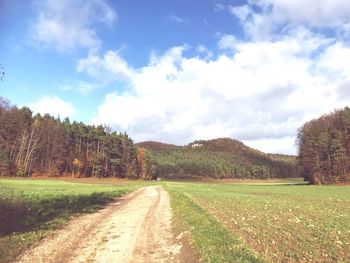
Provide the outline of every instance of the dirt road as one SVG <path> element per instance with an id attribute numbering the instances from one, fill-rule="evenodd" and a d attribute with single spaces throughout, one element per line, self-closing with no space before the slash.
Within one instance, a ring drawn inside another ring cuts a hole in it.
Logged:
<path id="1" fill-rule="evenodd" d="M 91 262 L 180 262 L 182 247 L 181 240 L 173 236 L 171 229 L 171 210 L 169 204 L 169 199 L 165 190 L 158 186 L 151 186 L 142 188 L 135 192 L 110 204 L 104 209 L 96 213 L 82 216 L 74 219 L 63 229 L 53 236 L 45 239 L 35 248 L 27 252 L 20 258 L 18 262 Z"/>

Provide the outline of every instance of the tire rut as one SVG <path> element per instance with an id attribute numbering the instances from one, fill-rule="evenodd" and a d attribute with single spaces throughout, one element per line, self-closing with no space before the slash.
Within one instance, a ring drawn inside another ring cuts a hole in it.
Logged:
<path id="1" fill-rule="evenodd" d="M 143 262 L 180 262 L 180 254 L 182 246 L 181 242 L 174 238 L 171 228 L 171 212 L 168 195 L 165 190 L 158 186 L 150 186 L 142 188 L 126 197 L 118 198 L 103 209 L 96 213 L 80 216 L 70 221 L 64 229 L 57 231 L 56 235 L 43 239 L 38 246 L 26 252 L 19 258 L 18 263 L 39 262 L 51 263 L 75 262 L 130 262 L 134 263 Z"/>

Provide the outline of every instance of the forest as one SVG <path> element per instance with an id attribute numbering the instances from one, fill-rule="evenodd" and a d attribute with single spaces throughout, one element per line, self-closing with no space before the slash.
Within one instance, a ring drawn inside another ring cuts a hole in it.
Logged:
<path id="1" fill-rule="evenodd" d="M 325 184 L 340 183 L 350 180 L 350 107 L 345 107 L 344 109 L 338 110 L 305 123 L 298 131 L 297 143 L 299 148 L 298 165 L 299 174 L 307 181 L 309 181 L 314 184 Z"/>
<path id="2" fill-rule="evenodd" d="M 214 178 L 254 178 L 291 177 L 295 176 L 295 166 L 294 157 L 278 155 L 269 155 L 250 148 L 238 141 L 230 139 L 220 139 L 208 141 L 196 141 L 186 146 L 179 146 L 156 143 L 140 143 L 135 145 L 130 137 L 125 133 L 112 132 L 110 128 L 102 126 L 87 125 L 81 122 L 71 121 L 67 118 L 62 120 L 46 114 L 42 116 L 38 114 L 34 115 L 30 109 L 26 107 L 20 108 L 13 106 L 6 100 L 2 98 L 0 102 L 0 176 L 19 176 L 23 177 L 36 176 L 52 176 L 93 177 L 102 178 L 109 177 L 143 179 L 151 179 L 157 176 L 172 178 L 209 177 Z"/>
<path id="3" fill-rule="evenodd" d="M 76 177 L 99 177 L 140 178 L 145 179 L 154 177 L 156 172 L 156 161 L 146 149 L 136 147 L 130 137 L 125 133 L 111 132 L 108 127 L 87 125 L 80 122 L 72 122 L 67 118 L 61 120 L 46 114 L 42 117 L 39 113 L 34 116 L 28 107 L 18 108 L 12 105 L 6 100 L 0 97 L 0 176 L 17 176 L 26 177 L 38 175 L 43 176 L 53 176 L 62 175 Z"/>
<path id="4" fill-rule="evenodd" d="M 185 146 L 178 146 L 149 141 L 137 144 L 147 149 L 153 153 L 157 160 L 158 166 L 158 171 L 163 177 L 172 178 L 183 178 L 204 177 L 221 179 L 226 178 L 257 178 L 261 179 L 291 177 L 296 177 L 296 160 L 294 156 L 274 154 L 267 154 L 251 148 L 239 141 L 228 138 L 219 138 L 221 139 L 195 141 Z"/>

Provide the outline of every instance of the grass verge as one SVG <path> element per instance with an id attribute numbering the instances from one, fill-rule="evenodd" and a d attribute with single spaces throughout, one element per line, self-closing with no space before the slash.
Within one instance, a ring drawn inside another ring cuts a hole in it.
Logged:
<path id="1" fill-rule="evenodd" d="M 230 232 L 212 216 L 205 210 L 198 205 L 185 193 L 176 189 L 176 183 L 172 183 L 165 186 L 170 195 L 172 208 L 174 216 L 174 220 L 175 228 L 180 229 L 183 231 L 189 232 L 193 244 L 204 262 L 265 262 L 256 256 L 253 251 L 248 248 L 239 238 Z"/>
<path id="2" fill-rule="evenodd" d="M 141 185 L 136 183 L 110 186 L 104 185 L 83 184 L 53 180 L 0 180 L 0 262 L 11 262 L 26 249 L 47 235 L 54 230 L 64 225 L 71 216 L 75 214 L 93 212 L 102 207 L 116 197 L 124 195 L 136 189 Z"/>

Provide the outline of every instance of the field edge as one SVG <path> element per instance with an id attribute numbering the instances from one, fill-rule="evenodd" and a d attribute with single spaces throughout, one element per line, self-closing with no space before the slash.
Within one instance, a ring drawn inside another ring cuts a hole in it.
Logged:
<path id="1" fill-rule="evenodd" d="M 0 206 L 6 202 L 6 206 L 11 210 L 11 205 L 13 205 L 14 215 L 9 210 L 6 221 L 11 220 L 11 216 L 16 216 L 16 202 L 24 207 L 19 209 L 25 214 L 20 215 L 29 221 L 33 221 L 37 224 L 31 225 L 24 229 L 16 229 L 8 233 L 0 232 L 0 263 L 6 263 L 15 261 L 23 252 L 39 243 L 43 239 L 56 233 L 54 232 L 61 229 L 73 218 L 88 213 L 92 213 L 101 209 L 107 204 L 114 199 L 128 194 L 138 189 L 142 186 L 135 184 L 128 186 L 124 185 L 121 187 L 115 186 L 87 185 L 74 182 L 77 188 L 78 194 L 70 195 L 65 194 L 52 199 L 48 197 L 37 197 L 41 200 L 33 200 L 31 196 L 26 196 L 26 189 L 17 189 L 15 185 L 7 186 L 6 180 L 0 180 L 0 189 L 9 191 L 2 191 L 0 198 Z M 32 219 L 29 212 L 28 212 L 45 203 L 47 209 L 54 210 L 57 204 L 64 205 L 59 207 L 60 213 L 54 214 L 48 220 L 39 218 L 48 215 L 36 215 Z M 11 181 L 20 187 L 27 184 L 45 183 L 46 180 L 31 180 L 20 179 Z M 60 180 L 47 180 L 48 184 L 53 184 L 57 183 L 57 187 L 56 191 L 64 190 L 64 185 L 68 183 Z M 96 187 L 96 191 L 92 190 L 88 194 L 83 191 L 79 194 L 79 185 L 83 189 Z M 1 217 L 7 217 L 3 213 Z M 104 187 L 106 187 L 106 191 L 103 192 Z M 23 223 L 23 220 L 18 223 Z"/>
<path id="2" fill-rule="evenodd" d="M 195 250 L 200 262 L 253 262 L 260 263 L 267 262 L 263 259 L 254 251 L 243 242 L 240 237 L 236 236 L 227 229 L 208 212 L 191 199 L 187 194 L 175 189 L 175 188 L 167 183 L 164 187 L 170 195 L 170 199 L 173 215 L 173 221 L 174 227 L 178 233 L 187 235 L 190 246 Z"/>

